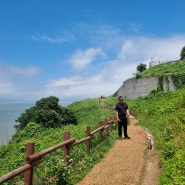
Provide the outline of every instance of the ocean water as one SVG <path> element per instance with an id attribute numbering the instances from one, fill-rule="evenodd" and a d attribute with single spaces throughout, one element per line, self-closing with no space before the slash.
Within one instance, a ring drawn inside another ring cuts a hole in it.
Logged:
<path id="1" fill-rule="evenodd" d="M 1 146 L 8 143 L 12 136 L 15 132 L 15 131 L 14 125 L 18 124 L 14 121 L 21 115 L 21 113 L 25 112 L 25 110 L 33 106 L 33 104 L 19 103 L 0 103 L 0 146 Z"/>
<path id="2" fill-rule="evenodd" d="M 26 109 L 30 109 L 29 108 L 34 106 L 36 104 L 34 103 L 10 103 L 0 102 L 0 146 L 4 145 L 8 143 L 12 136 L 15 132 L 16 131 L 14 127 L 17 123 L 15 121 L 21 114 L 21 113 L 25 112 Z M 70 103 L 68 102 L 63 102 L 62 106 L 66 106 Z"/>

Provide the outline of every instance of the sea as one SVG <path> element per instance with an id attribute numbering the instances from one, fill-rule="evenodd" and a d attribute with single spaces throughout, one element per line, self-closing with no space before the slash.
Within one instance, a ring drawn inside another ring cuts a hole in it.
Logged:
<path id="1" fill-rule="evenodd" d="M 17 123 L 15 121 L 21 114 L 21 113 L 25 112 L 25 110 L 30 108 L 30 107 L 34 106 L 34 104 L 28 103 L 6 103 L 2 102 L 4 103 L 0 103 L 0 146 L 7 144 L 10 140 L 12 136 L 15 132 L 16 131 L 14 127 Z"/>
<path id="2" fill-rule="evenodd" d="M 19 123 L 16 123 L 15 120 L 22 115 L 20 114 L 26 111 L 25 110 L 30 108 L 34 106 L 36 104 L 34 103 L 26 103 L 4 102 L 0 102 L 0 146 L 8 144 L 9 141 L 11 140 L 12 136 L 16 131 L 14 127 L 14 126 Z M 63 102 L 62 106 L 67 106 L 67 105 L 72 102 Z"/>

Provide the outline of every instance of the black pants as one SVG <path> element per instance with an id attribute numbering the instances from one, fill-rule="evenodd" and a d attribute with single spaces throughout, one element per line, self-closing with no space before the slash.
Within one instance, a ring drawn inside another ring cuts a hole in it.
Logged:
<path id="1" fill-rule="evenodd" d="M 123 126 L 124 133 L 124 137 L 128 137 L 127 131 L 127 127 L 128 123 L 127 118 L 125 118 L 121 120 L 118 122 L 118 136 L 121 137 L 122 137 L 122 128 Z"/>

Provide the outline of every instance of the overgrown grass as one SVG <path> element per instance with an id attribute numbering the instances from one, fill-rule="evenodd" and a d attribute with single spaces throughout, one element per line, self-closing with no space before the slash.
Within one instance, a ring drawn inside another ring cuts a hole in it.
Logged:
<path id="1" fill-rule="evenodd" d="M 44 129 L 39 125 L 35 123 L 31 122 L 23 129 L 18 132 L 13 138 L 9 144 L 0 147 L 0 176 L 1 176 L 23 165 L 25 156 L 25 146 L 26 142 L 31 140 L 35 142 L 35 153 L 43 150 L 50 147 L 62 142 L 64 133 L 66 130 L 70 130 L 70 135 L 77 140 L 86 137 L 86 126 L 90 126 L 92 131 L 93 130 L 99 127 L 98 123 L 100 120 L 104 121 L 106 117 L 108 120 L 114 113 L 113 111 L 109 110 L 100 109 L 98 97 L 93 99 L 88 99 L 79 102 L 75 102 L 67 107 L 72 111 L 73 111 L 78 121 L 78 125 L 71 125 L 63 126 L 60 128 L 55 129 L 51 128 Z M 91 169 L 94 164 L 97 163 L 112 146 L 114 144 L 115 140 L 114 134 L 108 136 L 103 132 L 104 141 L 102 145 L 101 142 L 95 134 L 95 136 L 91 143 L 92 147 L 91 151 L 86 153 L 85 142 L 70 149 L 70 156 L 69 160 L 75 164 L 72 166 L 66 166 L 62 158 L 63 154 L 63 150 L 58 150 L 51 154 L 45 155 L 45 162 L 41 163 L 39 166 L 34 168 L 34 185 L 39 185 L 43 184 L 48 181 L 48 177 L 52 176 L 59 172 L 60 176 L 56 179 L 58 179 L 49 184 L 74 184 L 83 178 L 87 172 Z M 23 175 L 21 175 L 3 184 L 23 184 Z"/>
<path id="2" fill-rule="evenodd" d="M 185 88 L 182 88 L 176 91 L 166 93 L 154 91 L 151 94 L 144 98 L 139 98 L 135 100 L 129 100 L 125 99 L 129 107 L 131 114 L 135 116 L 139 121 L 138 124 L 150 130 L 155 139 L 155 146 L 160 154 L 160 161 L 162 169 L 162 172 L 159 184 L 162 185 L 175 185 L 184 184 L 185 180 L 185 96 Z M 7 145 L 0 147 L 0 176 L 1 176 L 23 165 L 25 154 L 25 145 L 27 141 L 31 140 L 36 143 L 35 152 L 38 152 L 55 145 L 63 141 L 63 135 L 65 130 L 70 130 L 71 137 L 78 139 L 85 137 L 86 126 L 91 126 L 91 130 L 97 129 L 99 121 L 114 115 L 114 111 L 110 110 L 100 109 L 99 104 L 99 98 L 89 99 L 82 101 L 78 101 L 71 104 L 67 107 L 74 113 L 78 121 L 78 125 L 69 125 L 54 129 L 50 128 L 44 129 L 35 123 L 29 123 L 27 127 L 17 133 L 11 142 Z M 47 181 L 47 177 L 53 176 L 56 172 L 60 174 L 57 181 L 49 184 L 74 184 L 82 179 L 97 162 L 99 162 L 104 155 L 113 145 L 117 135 L 115 131 L 111 136 L 104 135 L 104 141 L 102 144 L 96 136 L 92 142 L 93 147 L 89 153 L 85 152 L 85 145 L 83 144 L 73 147 L 70 151 L 70 160 L 75 162 L 73 166 L 66 166 L 62 159 L 63 151 L 59 150 L 45 157 L 46 163 L 44 162 L 34 169 L 34 185 L 40 185 Z M 142 73 L 143 77 L 152 76 L 160 76 L 166 74 L 171 74 L 176 76 L 185 74 L 185 62 L 181 61 L 157 65 Z M 117 97 L 109 96 L 104 100 L 105 106 L 114 107 L 117 101 Z M 23 184 L 23 176 L 19 176 L 4 184 Z"/>
<path id="3" fill-rule="evenodd" d="M 132 113 L 139 120 L 138 124 L 150 130 L 153 135 L 155 139 L 155 147 L 159 152 L 160 156 L 160 160 L 162 171 L 159 184 L 162 185 L 179 185 L 184 184 L 185 180 L 185 118 L 185 88 L 172 92 L 165 93 L 161 92 L 154 92 L 144 98 L 140 98 L 136 100 L 124 100 L 127 102 Z M 108 104 L 113 106 L 116 99 L 112 98 L 112 104 L 108 100 Z"/>
<path id="4" fill-rule="evenodd" d="M 183 61 L 174 61 L 172 62 L 164 63 L 157 65 L 156 65 L 141 73 L 142 78 L 143 77 L 156 76 L 161 76 L 166 74 L 169 75 L 178 75 L 185 74 L 185 62 Z"/>

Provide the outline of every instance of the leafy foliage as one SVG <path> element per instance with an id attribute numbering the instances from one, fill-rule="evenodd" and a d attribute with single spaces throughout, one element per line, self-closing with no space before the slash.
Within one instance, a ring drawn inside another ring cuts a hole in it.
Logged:
<path id="1" fill-rule="evenodd" d="M 114 111 L 110 110 L 106 110 L 100 109 L 99 105 L 99 101 L 98 97 L 93 99 L 87 99 L 83 101 L 75 102 L 67 106 L 67 110 L 73 113 L 77 121 L 78 125 L 70 124 L 60 127 L 56 128 L 45 128 L 40 124 L 33 122 L 29 122 L 24 128 L 16 130 L 17 131 L 8 145 L 2 146 L 0 148 L 0 176 L 1 176 L 23 165 L 25 156 L 25 145 L 27 141 L 35 141 L 35 153 L 39 152 L 57 144 L 63 141 L 64 132 L 69 129 L 71 137 L 78 139 L 84 138 L 86 135 L 86 127 L 90 126 L 92 131 L 93 130 L 99 127 L 97 123 L 101 120 L 104 122 L 105 118 L 109 118 L 114 115 Z M 74 162 L 75 166 L 67 166 L 63 162 L 62 158 L 63 154 L 63 150 L 58 150 L 47 155 L 43 158 L 45 159 L 43 163 L 39 164 L 39 166 L 34 168 L 34 184 L 44 184 L 50 180 L 47 178 L 54 176 L 58 174 L 57 178 L 49 184 L 63 184 L 70 185 L 74 184 L 83 178 L 89 171 L 104 155 L 112 146 L 114 142 L 117 135 L 108 136 L 104 133 L 103 135 L 104 139 L 103 145 L 96 135 L 91 142 L 92 148 L 90 152 L 86 152 L 85 144 L 81 144 L 77 146 L 70 148 L 70 157 L 69 161 Z M 8 181 L 5 185 L 18 184 L 23 184 L 23 176 L 17 176 L 12 181 Z M 82 173 L 76 173 L 76 171 L 80 171 Z"/>
<path id="2" fill-rule="evenodd" d="M 77 124 L 77 121 L 73 113 L 66 108 L 59 105 L 59 100 L 57 97 L 51 96 L 47 98 L 42 98 L 41 100 L 37 101 L 35 106 L 34 106 L 29 109 L 25 110 L 25 112 L 21 114 L 21 116 L 15 120 L 17 122 L 21 123 L 15 126 L 15 127 L 17 130 L 22 129 L 30 122 L 35 122 L 41 125 L 42 127 L 47 128 L 51 127 L 54 128 L 59 127 L 63 125 L 70 124 Z"/>
<path id="3" fill-rule="evenodd" d="M 185 87 L 185 61 L 173 61 L 171 62 L 165 63 L 154 66 L 145 71 L 141 73 L 140 74 L 139 78 L 144 77 L 157 76 L 159 80 L 158 89 L 163 91 L 163 82 L 165 78 L 167 82 L 168 80 L 169 75 L 171 77 L 176 88 L 177 89 L 181 89 L 179 88 Z"/>
<path id="4" fill-rule="evenodd" d="M 184 46 L 181 51 L 180 56 L 180 60 L 185 60 L 185 46 Z"/>
<path id="5" fill-rule="evenodd" d="M 141 73 L 146 70 L 146 64 L 144 64 L 140 63 L 137 67 L 137 69 L 136 67 L 137 71 Z"/>
<path id="6" fill-rule="evenodd" d="M 98 127 L 98 121 L 103 120 L 107 117 L 114 116 L 114 112 L 111 110 L 100 109 L 98 98 L 75 102 L 67 106 L 67 108 L 62 111 L 60 106 L 58 106 L 58 100 L 53 97 L 51 102 L 44 99 L 43 101 L 37 102 L 35 106 L 28 110 L 26 110 L 24 116 L 20 118 L 22 124 L 17 131 L 8 145 L 2 146 L 0 148 L 0 176 L 5 174 L 16 168 L 20 167 L 23 163 L 25 152 L 25 143 L 30 140 L 35 141 L 36 145 L 35 152 L 38 152 L 62 142 L 65 130 L 70 130 L 71 137 L 78 139 L 85 137 L 85 127 L 90 125 L 92 130 Z M 184 184 L 185 178 L 185 120 L 185 88 L 182 88 L 176 91 L 165 93 L 161 91 L 152 91 L 147 97 L 134 100 L 125 99 L 129 107 L 131 114 L 135 116 L 139 121 L 138 124 L 150 130 L 155 140 L 155 148 L 159 151 L 160 157 L 160 164 L 162 168 L 162 172 L 159 184 L 163 185 Z M 85 146 L 82 144 L 77 147 L 73 147 L 70 151 L 70 161 L 75 161 L 75 165 L 70 167 L 65 166 L 61 158 L 63 151 L 58 150 L 50 155 L 45 156 L 45 160 L 48 163 L 42 162 L 34 172 L 34 184 L 43 184 L 48 181 L 47 177 L 59 174 L 58 177 L 53 184 L 64 184 L 69 185 L 74 184 L 81 180 L 89 171 L 104 155 L 112 146 L 117 136 L 114 131 L 111 137 L 103 134 L 104 140 L 103 144 L 95 137 L 92 143 L 93 148 L 89 153 L 85 152 Z M 172 74 L 177 77 L 185 74 L 185 62 L 180 61 L 178 62 L 174 62 L 162 64 L 150 68 L 146 71 L 142 72 L 142 76 L 161 76 L 165 74 Z M 68 118 L 68 113 L 71 113 L 79 125 L 70 124 L 66 124 L 62 127 L 58 127 L 57 129 L 48 127 L 44 128 L 42 124 L 37 124 L 31 115 L 37 116 L 38 121 L 43 123 L 50 118 L 56 117 L 56 121 L 62 117 L 57 117 L 64 114 L 67 116 L 62 118 L 66 121 Z M 111 96 L 105 98 L 104 105 L 114 108 L 115 104 L 117 101 L 117 97 Z M 4 184 L 23 184 L 22 175 Z M 37 110 L 49 115 L 44 121 L 41 119 Z M 45 111 L 47 110 L 51 110 L 51 112 L 42 112 L 43 106 Z M 79 170 L 82 173 L 74 173 Z M 178 85 L 182 87 L 182 83 Z M 56 167 L 52 164 L 55 163 Z M 29 120 L 29 124 L 26 120 Z"/>
<path id="7" fill-rule="evenodd" d="M 67 106 L 68 109 L 74 113 L 74 115 L 78 121 L 78 124 L 83 124 L 88 125 L 86 124 L 92 125 L 92 129 L 97 128 L 97 125 L 95 125 L 95 128 L 92 124 L 92 122 L 97 123 L 98 123 L 98 121 L 102 120 L 106 117 L 108 117 L 113 113 L 115 113 L 112 110 L 100 109 L 99 104 L 99 99 L 97 98 L 91 98 L 93 99 L 87 98 L 84 102 L 78 101 L 75 102 Z"/>
<path id="8" fill-rule="evenodd" d="M 163 63 L 152 67 L 145 71 L 141 73 L 142 77 L 158 76 L 169 75 L 180 75 L 185 74 L 185 62 L 183 61 L 172 61 L 174 62 Z"/>
<path id="9" fill-rule="evenodd" d="M 160 155 L 160 164 L 162 168 L 162 173 L 160 178 L 159 185 L 165 185 L 184 184 L 185 180 L 185 134 L 184 136 L 185 130 L 185 88 L 182 88 L 176 91 L 166 93 L 154 91 L 145 98 L 139 98 L 135 100 L 124 100 L 128 103 L 131 114 L 135 116 L 139 121 L 137 123 L 150 131 L 154 137 L 155 141 L 155 147 L 158 151 Z M 115 102 L 116 98 L 111 97 L 112 103 L 109 100 L 108 104 L 113 106 Z"/>

